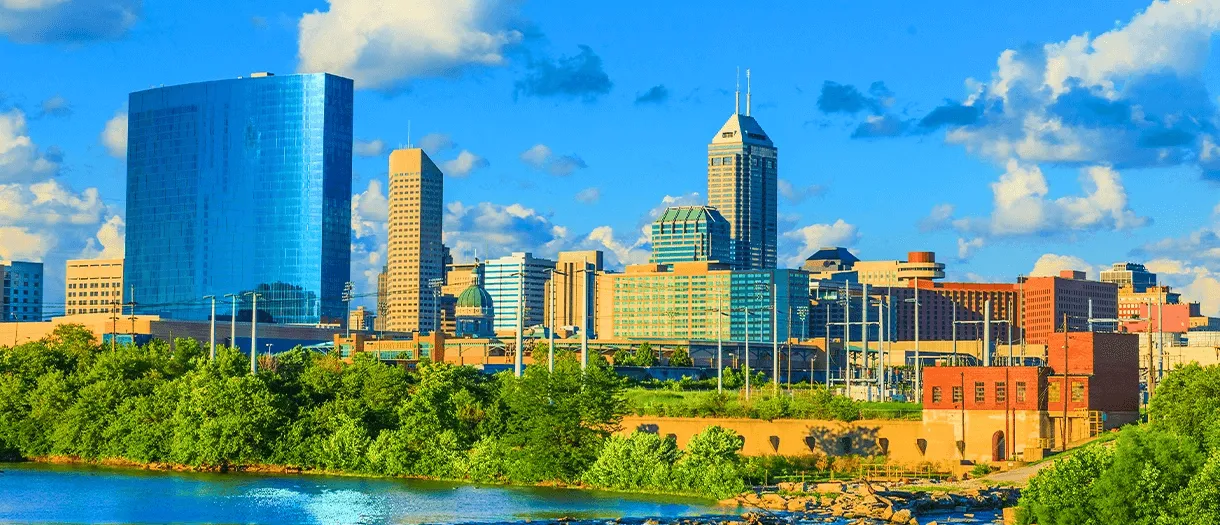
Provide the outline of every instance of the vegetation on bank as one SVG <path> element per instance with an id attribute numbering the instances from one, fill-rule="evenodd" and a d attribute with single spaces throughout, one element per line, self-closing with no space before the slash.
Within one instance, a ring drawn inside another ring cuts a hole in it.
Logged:
<path id="1" fill-rule="evenodd" d="M 715 392 L 713 379 L 713 391 L 665 388 L 628 388 L 625 393 L 629 413 L 642 416 L 750 418 L 768 420 L 791 418 L 848 421 L 863 419 L 921 419 L 922 413 L 921 405 L 893 402 L 860 402 L 828 392 L 822 385 L 809 386 L 803 385 L 790 391 L 785 388 L 776 395 L 769 381 L 752 388 L 751 400 L 747 401 L 742 390 L 727 390 L 723 393 Z"/>
<path id="2" fill-rule="evenodd" d="M 1173 371 L 1158 385 L 1149 408 L 1151 423 L 1125 428 L 1112 445 L 1086 447 L 1057 462 L 1032 479 L 1022 495 L 1020 506 L 1020 523 L 1050 525 L 1099 525 L 1117 523 L 1141 525 L 1191 524 L 1220 525 L 1220 366 L 1202 367 L 1192 364 Z"/>
<path id="3" fill-rule="evenodd" d="M 602 358 L 583 373 L 571 353 L 557 356 L 554 374 L 544 366 L 530 366 L 521 379 L 505 373 L 489 377 L 472 368 L 428 363 L 411 372 L 361 354 L 348 364 L 336 357 L 298 349 L 261 360 L 259 373 L 249 374 L 248 358 L 234 349 L 219 347 L 215 361 L 209 360 L 206 346 L 188 339 L 117 348 L 101 347 L 87 329 L 64 325 L 45 340 L 0 349 L 0 456 L 10 459 L 67 456 L 89 461 L 123 461 L 204 467 L 274 465 L 359 474 L 421 477 L 503 483 L 565 483 L 617 489 L 687 493 L 719 498 L 737 494 L 755 469 L 739 455 L 742 444 L 736 434 L 714 427 L 693 438 L 685 451 L 659 436 L 637 432 L 629 436 L 613 436 L 627 408 L 622 380 Z"/>

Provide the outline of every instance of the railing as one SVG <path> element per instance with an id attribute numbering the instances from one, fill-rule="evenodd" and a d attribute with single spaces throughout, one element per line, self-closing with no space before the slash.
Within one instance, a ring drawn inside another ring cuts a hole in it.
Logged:
<path id="1" fill-rule="evenodd" d="M 949 478 L 952 473 L 935 470 L 931 465 L 913 468 L 894 465 L 869 465 L 862 468 L 861 475 L 863 479 L 874 480 L 917 479 L 935 479 L 939 480 Z"/>

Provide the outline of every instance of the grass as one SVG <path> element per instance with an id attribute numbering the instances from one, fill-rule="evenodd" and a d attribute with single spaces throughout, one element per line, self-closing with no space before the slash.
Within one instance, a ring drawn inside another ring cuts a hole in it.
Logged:
<path id="1" fill-rule="evenodd" d="M 789 392 L 782 390 L 777 397 L 769 386 L 752 391 L 751 399 L 747 401 L 742 390 L 726 390 L 722 396 L 711 390 L 682 390 L 630 388 L 625 391 L 629 413 L 644 416 L 756 418 L 768 420 L 790 418 L 852 421 L 858 419 L 892 419 L 919 420 L 922 415 L 922 405 L 896 402 L 855 402 L 843 397 L 829 394 L 822 390 L 796 390 Z"/>

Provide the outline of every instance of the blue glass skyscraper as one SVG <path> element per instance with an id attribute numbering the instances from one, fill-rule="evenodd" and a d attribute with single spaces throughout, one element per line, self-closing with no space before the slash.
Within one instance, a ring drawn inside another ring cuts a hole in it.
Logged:
<path id="1" fill-rule="evenodd" d="M 207 319 L 211 308 L 201 300 L 205 294 L 218 297 L 217 317 L 226 318 L 230 308 L 223 295 L 259 292 L 258 315 L 259 322 L 298 323 L 340 322 L 344 317 L 343 288 L 350 275 L 353 95 L 353 80 L 326 74 L 278 76 L 258 73 L 251 77 L 155 88 L 129 95 L 127 222 L 124 280 L 133 294 L 137 312 L 181 319 Z M 238 320 L 251 317 L 250 298 L 241 298 Z"/>

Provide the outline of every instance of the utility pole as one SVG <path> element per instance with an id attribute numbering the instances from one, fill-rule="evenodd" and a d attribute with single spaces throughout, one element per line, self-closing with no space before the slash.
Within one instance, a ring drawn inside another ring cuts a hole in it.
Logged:
<path id="1" fill-rule="evenodd" d="M 723 310 L 723 297 L 718 294 L 717 299 L 717 307 L 716 311 L 717 319 L 717 352 L 716 357 L 717 379 L 717 393 L 723 393 L 723 364 L 722 360 L 723 356 L 723 317 L 725 313 Z"/>
<path id="2" fill-rule="evenodd" d="M 554 336 L 556 321 L 556 308 L 557 282 L 554 275 L 563 275 L 567 278 L 567 273 L 560 271 L 555 268 L 550 268 L 551 277 L 550 282 L 551 293 L 550 302 L 550 325 L 548 331 L 548 371 L 553 373 L 554 369 Z"/>
<path id="3" fill-rule="evenodd" d="M 1064 344 L 1064 379 L 1063 384 L 1064 386 L 1061 398 L 1063 402 L 1063 441 L 1061 445 L 1061 451 L 1065 451 L 1068 439 L 1068 402 L 1070 398 L 1070 376 L 1068 367 L 1069 349 L 1068 316 L 1065 312 L 1063 316 Z"/>
<path id="4" fill-rule="evenodd" d="M 225 294 L 224 297 L 231 298 L 232 302 L 230 325 L 230 331 L 229 348 L 237 348 L 236 341 L 236 328 L 237 306 L 239 295 L 235 294 Z"/>
<path id="5" fill-rule="evenodd" d="M 582 281 L 583 304 L 581 332 L 581 367 L 582 371 L 587 368 L 589 359 L 588 352 L 588 322 L 591 309 L 590 299 L 589 278 L 589 263 L 586 261 L 582 263 L 581 273 L 583 274 Z"/>
<path id="6" fill-rule="evenodd" d="M 216 355 L 216 345 L 215 341 L 216 337 L 216 326 L 215 322 L 216 308 L 216 297 L 213 295 L 205 295 L 203 299 L 210 299 L 211 304 L 210 325 L 210 345 L 209 360 L 214 362 Z"/>
<path id="7" fill-rule="evenodd" d="M 745 395 L 747 403 L 750 399 L 750 369 L 749 364 L 750 360 L 749 341 L 749 325 L 750 317 L 749 312 L 750 310 L 748 306 L 743 308 L 745 315 L 745 359 L 744 363 L 745 377 Z"/>
<path id="8" fill-rule="evenodd" d="M 257 374 L 257 314 L 257 304 L 260 294 L 256 292 L 247 292 L 252 298 L 251 333 L 250 360 L 250 370 L 251 374 Z"/>
<path id="9" fill-rule="evenodd" d="M 117 326 L 117 320 L 121 306 L 119 301 L 111 299 L 112 324 L 111 341 L 111 350 L 113 354 L 116 350 Z"/>
<path id="10" fill-rule="evenodd" d="M 778 283 L 772 282 L 772 298 L 771 312 L 772 322 L 773 358 L 773 368 L 772 366 L 774 394 L 778 395 L 779 391 L 779 377 L 780 373 L 779 366 L 778 333 L 778 312 L 777 307 L 778 287 Z"/>
<path id="11" fill-rule="evenodd" d="M 516 317 L 516 345 L 514 359 L 514 375 L 519 378 L 522 377 L 523 357 L 523 341 L 524 311 L 525 307 L 524 300 L 525 272 L 524 262 L 522 262 L 520 271 L 511 275 L 519 278 L 519 284 Z"/>

